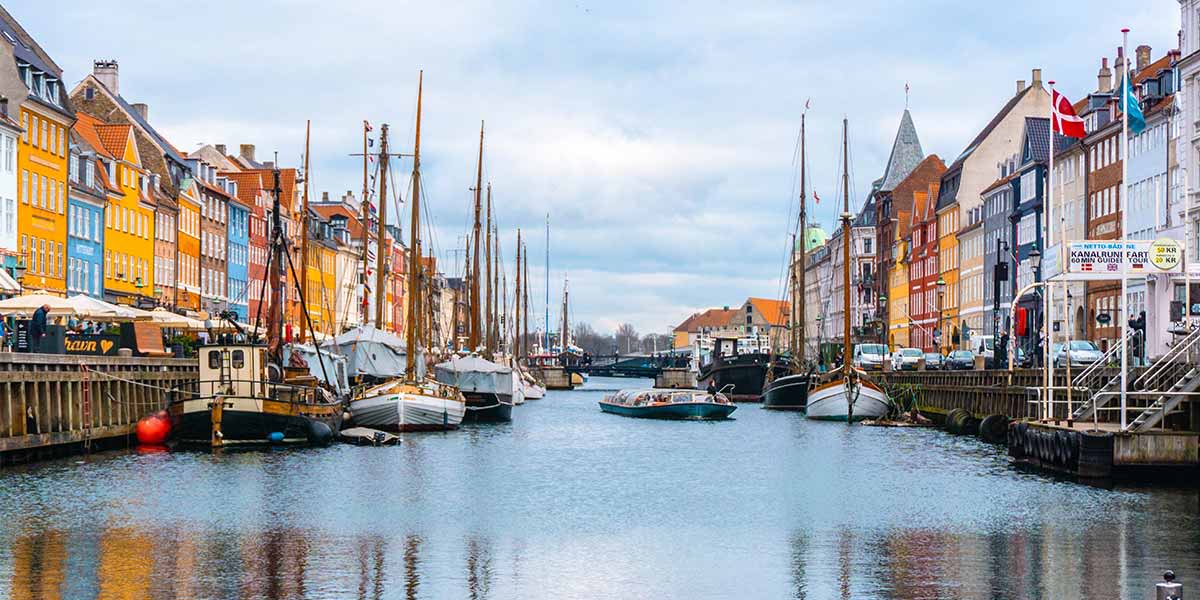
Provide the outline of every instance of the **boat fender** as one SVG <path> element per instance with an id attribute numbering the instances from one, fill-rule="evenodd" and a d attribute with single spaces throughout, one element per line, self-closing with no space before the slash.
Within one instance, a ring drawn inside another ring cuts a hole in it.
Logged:
<path id="1" fill-rule="evenodd" d="M 954 434 L 959 434 L 963 433 L 963 429 L 966 419 L 969 419 L 969 414 L 966 410 L 959 408 L 955 408 L 946 415 L 945 423 L 945 427 L 948 432 Z"/>
<path id="2" fill-rule="evenodd" d="M 284 434 L 281 432 L 275 431 L 277 432 L 270 432 L 266 438 L 271 442 L 278 443 L 284 441 Z"/>
<path id="3" fill-rule="evenodd" d="M 988 442 L 998 444 L 1005 443 L 1007 437 L 1008 425 L 1007 418 L 1002 415 L 994 414 L 986 417 L 979 423 L 979 434 L 981 438 Z"/>
<path id="4" fill-rule="evenodd" d="M 967 416 L 963 422 L 962 429 L 962 434 L 978 436 L 980 432 L 980 420 L 975 418 L 968 412 Z"/>
<path id="5" fill-rule="evenodd" d="M 171 429 L 171 425 L 169 416 L 166 411 L 159 411 L 139 419 L 136 425 L 136 433 L 139 444 L 146 445 L 161 445 L 165 443 L 169 437 Z"/>
<path id="6" fill-rule="evenodd" d="M 308 440 L 311 444 L 321 446 L 326 446 L 332 441 L 334 434 L 332 427 L 328 424 L 322 421 L 310 421 L 308 436 Z"/>

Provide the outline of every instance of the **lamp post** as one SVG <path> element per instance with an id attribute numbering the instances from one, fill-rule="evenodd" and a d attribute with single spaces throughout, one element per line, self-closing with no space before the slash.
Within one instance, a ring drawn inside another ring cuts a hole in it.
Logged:
<path id="1" fill-rule="evenodd" d="M 940 274 L 936 284 L 938 299 L 938 323 L 937 328 L 938 340 L 935 341 L 935 349 L 940 354 L 943 346 L 942 342 L 946 338 L 943 316 L 943 302 L 946 283 Z"/>
<path id="2" fill-rule="evenodd" d="M 888 322 L 886 317 L 888 312 L 886 310 L 888 298 L 886 294 L 881 292 L 878 297 L 879 312 L 881 313 L 876 315 L 876 319 L 879 331 L 880 339 L 880 344 L 886 344 L 887 326 Z"/>
<path id="3" fill-rule="evenodd" d="M 823 331 L 823 316 L 818 313 L 816 320 L 818 327 L 818 365 L 823 367 L 824 363 Z"/>
<path id="4" fill-rule="evenodd" d="M 1034 281 L 1041 281 L 1041 262 L 1042 254 L 1036 245 L 1028 255 Z M 1037 351 L 1040 343 L 1049 343 L 1049 338 L 1048 324 L 1049 315 L 1045 313 L 1045 309 L 1043 309 L 1041 316 L 1042 327 L 1045 328 L 1044 333 L 1046 338 L 1044 342 L 1040 339 L 1041 335 L 1033 346 L 1033 352 L 1038 352 L 1039 355 L 1031 357 L 1031 364 L 1036 365 L 1041 358 L 1042 353 Z M 1042 297 L 1045 298 L 1047 290 L 1043 287 L 1041 291 Z M 1044 306 L 1044 301 L 1040 304 Z"/>

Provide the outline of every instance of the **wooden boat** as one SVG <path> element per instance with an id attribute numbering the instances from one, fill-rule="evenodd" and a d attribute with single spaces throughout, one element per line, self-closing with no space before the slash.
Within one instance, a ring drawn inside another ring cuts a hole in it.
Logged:
<path id="1" fill-rule="evenodd" d="M 454 385 L 422 376 L 417 358 L 425 320 L 416 318 L 422 311 L 422 277 L 408 277 L 405 365 L 403 377 L 365 388 L 350 401 L 349 410 L 355 425 L 391 431 L 451 430 L 459 427 L 466 415 L 466 400 Z M 420 151 L 422 75 L 418 90 L 412 182 L 410 227 L 412 240 L 408 249 L 408 273 L 419 273 L 423 268 L 420 263 Z M 382 324 L 386 273 L 384 236 L 377 236 L 377 276 L 376 325 Z M 388 163 L 391 156 L 388 151 L 387 124 L 382 126 L 379 162 L 380 198 L 387 198 Z M 386 207 L 388 202 L 379 202 L 380 222 L 386 222 Z"/>
<path id="2" fill-rule="evenodd" d="M 603 412 L 631 417 L 676 420 L 725 420 L 737 407 L 722 393 L 712 394 L 697 390 L 657 389 L 645 390 L 622 390 L 606 397 L 598 403 Z"/>
<path id="3" fill-rule="evenodd" d="M 852 422 L 866 418 L 880 418 L 889 413 L 892 405 L 890 400 L 882 389 L 865 377 L 865 373 L 853 367 L 851 360 L 844 360 L 841 372 L 831 374 L 830 381 L 811 390 L 808 396 L 806 412 L 808 419 L 831 420 Z M 844 211 L 841 215 L 843 240 L 843 306 L 850 307 L 851 215 L 849 208 L 848 144 L 847 137 L 848 120 L 843 119 L 843 168 Z M 850 310 L 844 310 L 843 358 L 853 356 L 851 336 L 852 328 Z"/>
<path id="4" fill-rule="evenodd" d="M 772 362 L 769 354 L 760 352 L 742 353 L 737 352 L 737 338 L 716 338 L 713 357 L 709 363 L 701 367 L 698 379 L 698 387 L 708 389 L 710 384 L 718 390 L 730 389 L 729 397 L 736 402 L 756 402 L 761 400 L 768 370 Z"/>
<path id="5" fill-rule="evenodd" d="M 808 402 L 810 383 L 810 377 L 808 373 L 796 373 L 774 379 L 765 386 L 762 397 L 763 408 L 778 410 L 804 410 Z"/>
<path id="6" fill-rule="evenodd" d="M 800 189 L 798 226 L 800 234 L 798 269 L 792 261 L 790 252 L 788 257 L 789 288 L 792 301 L 789 305 L 788 326 L 790 351 L 783 367 L 784 375 L 770 379 L 764 387 L 762 400 L 764 408 L 779 410 L 804 410 L 808 401 L 811 377 L 805 366 L 806 335 L 805 320 L 806 309 L 805 278 L 807 227 L 806 200 L 806 164 L 805 123 L 806 115 L 802 114 L 800 138 Z M 790 246 L 796 248 L 795 235 Z"/>
<path id="7" fill-rule="evenodd" d="M 245 343 L 201 347 L 198 352 L 199 370 L 197 382 L 168 391 L 168 413 L 171 419 L 173 440 L 183 444 L 217 447 L 247 445 L 294 444 L 329 444 L 340 428 L 343 411 L 342 400 L 316 384 L 315 378 L 301 378 L 286 382 L 280 369 L 269 362 L 267 345 Z"/>
<path id="8" fill-rule="evenodd" d="M 465 411 L 464 422 L 504 422 L 512 420 L 513 397 L 513 369 L 489 361 L 477 355 L 464 356 L 456 356 L 434 367 L 436 379 L 441 382 L 456 387 L 462 394 L 465 400 Z"/>

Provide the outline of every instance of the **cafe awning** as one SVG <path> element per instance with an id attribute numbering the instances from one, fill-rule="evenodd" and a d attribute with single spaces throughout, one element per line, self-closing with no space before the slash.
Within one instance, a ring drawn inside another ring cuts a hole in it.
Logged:
<path id="1" fill-rule="evenodd" d="M 75 308 L 75 316 L 82 319 L 97 321 L 122 322 L 148 319 L 129 307 L 112 304 L 84 294 L 80 294 L 68 298 L 67 302 Z"/>
<path id="2" fill-rule="evenodd" d="M 0 294 L 20 294 L 22 290 L 21 285 L 8 273 L 7 269 L 0 269 Z"/>
<path id="3" fill-rule="evenodd" d="M 40 291 L 0 301 L 0 315 L 7 316 L 22 316 L 26 318 L 32 317 L 33 313 L 41 306 L 49 305 L 49 316 L 70 316 L 75 314 L 75 308 L 64 298 Z"/>

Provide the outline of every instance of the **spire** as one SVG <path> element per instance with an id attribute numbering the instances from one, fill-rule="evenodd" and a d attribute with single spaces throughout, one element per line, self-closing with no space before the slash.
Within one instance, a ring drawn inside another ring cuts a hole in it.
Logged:
<path id="1" fill-rule="evenodd" d="M 901 122 L 897 132 L 879 190 L 884 192 L 892 190 L 914 170 L 924 157 L 923 151 L 910 113 L 907 107 L 903 113 Z"/>

